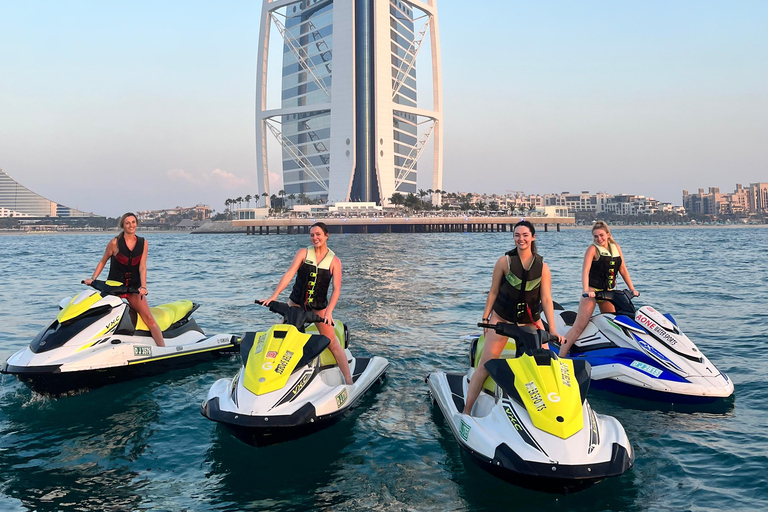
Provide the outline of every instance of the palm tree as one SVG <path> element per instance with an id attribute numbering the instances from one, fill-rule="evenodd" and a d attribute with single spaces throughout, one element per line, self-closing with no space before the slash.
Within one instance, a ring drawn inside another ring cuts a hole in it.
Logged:
<path id="1" fill-rule="evenodd" d="M 224 203 L 225 205 L 225 212 L 228 213 L 230 212 L 229 208 L 232 202 L 232 200 L 228 198 L 229 199 L 226 199 Z"/>
<path id="2" fill-rule="evenodd" d="M 397 192 L 394 192 L 390 198 L 390 202 L 394 205 L 398 206 L 404 204 L 404 197 L 401 193 Z"/>
<path id="3" fill-rule="evenodd" d="M 296 195 L 292 193 L 287 196 L 288 198 L 291 202 L 291 207 L 295 206 L 294 205 L 294 202 L 296 198 Z"/>
<path id="4" fill-rule="evenodd" d="M 278 195 L 280 196 L 282 200 L 282 205 L 284 209 L 285 206 L 285 198 L 286 194 L 285 190 L 281 189 L 280 191 L 279 189 Z"/>
<path id="5" fill-rule="evenodd" d="M 425 190 L 421 189 L 418 190 L 418 195 L 420 199 L 421 200 L 423 201 L 424 196 L 428 195 L 427 194 L 427 192 Z"/>
<path id="6" fill-rule="evenodd" d="M 244 198 L 247 203 L 247 207 L 250 208 L 250 201 L 252 197 L 249 193 L 248 195 L 244 196 L 246 197 Z"/>
<path id="7" fill-rule="evenodd" d="M 265 203 L 265 208 L 267 205 L 267 201 L 269 197 L 269 194 L 266 192 L 265 192 L 260 195 L 263 197 L 264 197 Z"/>
<path id="8" fill-rule="evenodd" d="M 234 200 L 238 203 L 238 209 L 240 209 L 242 201 L 243 201 L 243 197 L 241 195 Z"/>
<path id="9" fill-rule="evenodd" d="M 301 204 L 307 204 L 308 198 L 308 197 L 305 192 L 301 192 L 300 194 L 299 192 L 298 198 Z"/>

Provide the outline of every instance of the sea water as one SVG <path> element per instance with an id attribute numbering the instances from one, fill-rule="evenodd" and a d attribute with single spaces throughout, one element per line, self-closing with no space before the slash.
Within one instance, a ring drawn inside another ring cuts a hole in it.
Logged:
<path id="1" fill-rule="evenodd" d="M 208 388 L 219 378 L 231 378 L 240 366 L 236 356 L 155 377 L 136 380 L 56 399 L 38 396 L 7 375 L 0 384 L 0 510 L 171 510 L 408 510 L 625 511 L 668 510 L 768 510 L 768 413 L 767 228 L 713 229 L 614 229 L 614 236 L 622 248 L 641 304 L 672 313 L 682 328 L 719 369 L 735 381 L 735 403 L 724 410 L 693 412 L 590 393 L 589 401 L 597 412 L 615 416 L 624 426 L 637 455 L 634 469 L 582 492 L 564 496 L 531 491 L 505 483 L 479 469 L 462 452 L 436 406 L 431 404 L 424 379 L 430 371 L 461 371 L 468 365 L 468 345 L 460 336 L 477 332 L 494 262 L 513 245 L 511 233 L 354 234 L 330 236 L 329 245 L 343 261 L 343 287 L 334 317 L 348 322 L 353 354 L 386 357 L 390 363 L 386 383 L 340 423 L 308 437 L 267 447 L 252 447 L 239 442 L 225 429 L 199 415 Z M 298 249 L 309 244 L 307 235 L 252 236 L 145 233 L 149 244 L 148 283 L 150 305 L 185 298 L 202 304 L 194 316 L 207 333 L 262 330 L 278 318 L 252 302 L 270 295 Z M 61 299 L 82 291 L 112 235 L 0 236 L 0 351 L 3 357 L 26 346 L 34 335 L 56 316 Z M 583 254 L 592 238 L 586 228 L 536 234 L 539 250 L 551 268 L 553 298 L 568 309 L 577 307 Z"/>

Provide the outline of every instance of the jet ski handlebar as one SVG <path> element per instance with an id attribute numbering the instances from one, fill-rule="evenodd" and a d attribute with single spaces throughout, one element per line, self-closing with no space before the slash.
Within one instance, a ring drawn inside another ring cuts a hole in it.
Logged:
<path id="1" fill-rule="evenodd" d="M 305 324 L 314 323 L 323 323 L 324 319 L 311 310 L 296 306 L 291 306 L 286 303 L 276 301 L 272 301 L 267 306 L 270 311 L 281 315 L 287 324 L 293 325 L 302 331 Z M 255 299 L 255 303 L 264 306 L 264 301 Z"/>
<path id="2" fill-rule="evenodd" d="M 539 329 L 535 334 L 525 330 L 514 324 L 500 322 L 495 324 L 483 323 L 477 323 L 478 327 L 493 329 L 497 334 L 515 339 L 518 344 L 532 350 L 536 349 L 540 349 L 543 344 L 558 341 L 558 337 Z"/>
<path id="3" fill-rule="evenodd" d="M 113 295 L 118 296 L 126 294 L 140 294 L 139 289 L 134 287 L 130 287 L 122 285 L 118 286 L 113 286 L 101 280 L 92 280 L 91 284 L 89 285 L 104 295 Z M 80 283 L 85 284 L 84 280 Z"/>

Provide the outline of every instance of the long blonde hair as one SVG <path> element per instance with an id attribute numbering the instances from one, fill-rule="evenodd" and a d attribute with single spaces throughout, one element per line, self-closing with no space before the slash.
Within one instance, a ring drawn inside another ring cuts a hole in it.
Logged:
<path id="1" fill-rule="evenodd" d="M 608 242 L 612 244 L 616 244 L 615 240 L 612 237 L 611 232 L 606 222 L 602 221 L 597 221 L 593 224 L 591 232 L 594 233 L 595 230 L 600 229 L 605 230 L 608 236 Z"/>
<path id="2" fill-rule="evenodd" d="M 136 223 L 137 227 L 139 225 L 138 218 L 135 213 L 130 212 L 126 212 L 128 213 L 123 214 L 120 219 L 118 223 L 118 227 L 122 230 L 120 234 L 119 234 L 117 238 L 119 239 L 124 237 L 125 232 L 124 231 L 124 223 L 127 218 L 132 216 L 136 219 Z"/>

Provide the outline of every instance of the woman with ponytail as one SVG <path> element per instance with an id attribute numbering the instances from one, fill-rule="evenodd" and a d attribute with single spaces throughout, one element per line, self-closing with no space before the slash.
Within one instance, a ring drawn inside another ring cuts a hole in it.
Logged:
<path id="1" fill-rule="evenodd" d="M 581 334 L 587 325 L 597 304 L 601 313 L 615 312 L 615 307 L 608 301 L 595 301 L 595 291 L 607 291 L 615 289 L 617 273 L 621 275 L 625 283 L 635 296 L 640 295 L 634 288 L 620 247 L 613 239 L 608 225 L 602 221 L 596 221 L 592 228 L 593 244 L 589 246 L 584 256 L 582 274 L 583 295 L 580 301 L 578 313 L 573 325 L 565 335 L 566 342 L 560 346 L 559 357 L 565 357 L 573 344 Z"/>

